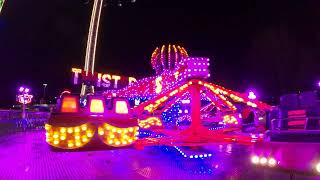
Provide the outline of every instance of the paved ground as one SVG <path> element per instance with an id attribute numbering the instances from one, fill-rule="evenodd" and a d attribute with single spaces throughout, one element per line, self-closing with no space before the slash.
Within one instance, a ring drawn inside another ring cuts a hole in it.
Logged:
<path id="1" fill-rule="evenodd" d="M 254 169 L 248 161 L 249 157 L 246 155 L 251 149 L 243 146 L 227 144 L 208 147 L 213 156 L 209 159 L 204 160 L 196 159 L 187 159 L 177 155 L 173 149 L 169 149 L 156 147 L 150 147 L 140 151 L 133 149 L 124 149 L 82 152 L 51 152 L 45 142 L 44 131 L 36 131 L 31 132 L 18 133 L 0 137 L 0 179 L 59 179 L 63 180 L 68 179 L 166 179 L 226 179 L 234 180 L 241 179 L 256 179 L 260 180 L 267 179 L 279 179 L 283 180 L 290 179 L 319 179 L 316 177 L 304 177 L 296 175 L 292 175 L 277 171 L 264 169 Z"/>

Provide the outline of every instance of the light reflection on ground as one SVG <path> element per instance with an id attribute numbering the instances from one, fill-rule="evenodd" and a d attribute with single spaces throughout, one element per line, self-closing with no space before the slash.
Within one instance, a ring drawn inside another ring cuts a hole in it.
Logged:
<path id="1" fill-rule="evenodd" d="M 277 171 L 258 169 L 253 169 L 248 160 L 248 155 L 250 151 L 248 147 L 231 144 L 220 144 L 204 147 L 213 154 L 212 158 L 204 160 L 196 159 L 183 158 L 173 150 L 165 147 L 149 147 L 141 151 L 133 149 L 122 149 L 84 152 L 54 152 L 50 151 L 46 143 L 43 131 L 30 132 L 18 133 L 0 137 L 0 179 L 104 179 L 107 177 L 110 179 L 207 179 L 290 179 L 290 174 Z M 294 175 L 294 179 L 318 179 L 315 177 L 305 177 Z"/>

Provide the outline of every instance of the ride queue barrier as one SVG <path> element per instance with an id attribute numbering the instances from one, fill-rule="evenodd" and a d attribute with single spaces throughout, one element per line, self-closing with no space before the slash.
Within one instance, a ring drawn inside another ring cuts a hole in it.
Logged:
<path id="1" fill-rule="evenodd" d="M 286 130 L 295 129 L 314 130 L 320 130 L 320 115 L 319 117 L 315 117 L 297 118 L 285 118 L 273 119 L 271 122 L 271 130 Z"/>
<path id="2" fill-rule="evenodd" d="M 13 110 L 0 110 L 0 135 L 5 134 L 30 130 L 44 129 L 44 126 L 47 122 L 50 116 L 50 112 L 26 112 L 26 118 L 24 119 L 23 120 L 21 111 Z"/>

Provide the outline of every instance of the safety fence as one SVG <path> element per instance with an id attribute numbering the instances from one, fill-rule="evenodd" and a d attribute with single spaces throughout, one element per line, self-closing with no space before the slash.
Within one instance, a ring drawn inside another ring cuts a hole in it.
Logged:
<path id="1" fill-rule="evenodd" d="M 26 112 L 26 117 L 24 120 L 22 117 L 22 113 L 21 111 L 13 110 L 0 110 L 0 135 L 15 132 L 25 131 L 32 130 L 42 129 L 44 128 L 44 124 L 46 123 L 50 116 L 50 112 Z"/>

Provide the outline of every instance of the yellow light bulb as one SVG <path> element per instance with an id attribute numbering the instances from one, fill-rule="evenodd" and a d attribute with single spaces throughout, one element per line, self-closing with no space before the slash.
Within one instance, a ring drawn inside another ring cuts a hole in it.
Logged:
<path id="1" fill-rule="evenodd" d="M 92 137 L 93 136 L 92 132 L 88 131 L 87 134 L 88 137 Z"/>
<path id="2" fill-rule="evenodd" d="M 53 138 L 58 138 L 59 136 L 57 133 L 53 135 Z"/>
<path id="3" fill-rule="evenodd" d="M 60 130 L 61 133 L 65 133 L 66 132 L 66 128 L 62 127 Z"/>
<path id="4" fill-rule="evenodd" d="M 119 133 L 121 133 L 123 131 L 119 129 L 119 130 L 116 131 Z"/>
<path id="5" fill-rule="evenodd" d="M 65 140 L 66 138 L 66 136 L 60 136 L 60 140 Z"/>
<path id="6" fill-rule="evenodd" d="M 73 131 L 73 129 L 72 128 L 68 128 L 67 131 L 68 133 L 72 133 Z"/>
<path id="7" fill-rule="evenodd" d="M 76 127 L 75 130 L 75 132 L 80 132 L 80 128 L 78 127 Z"/>
<path id="8" fill-rule="evenodd" d="M 104 131 L 102 130 L 100 130 L 98 131 L 99 135 L 104 135 Z"/>
<path id="9" fill-rule="evenodd" d="M 68 147 L 73 147 L 75 145 L 72 143 L 68 143 Z"/>
<path id="10" fill-rule="evenodd" d="M 111 140 L 109 140 L 108 143 L 111 144 L 114 142 Z"/>
<path id="11" fill-rule="evenodd" d="M 45 130 L 47 130 L 51 129 L 51 126 L 47 124 L 45 124 Z"/>
<path id="12" fill-rule="evenodd" d="M 76 140 L 79 140 L 80 138 L 79 134 L 78 136 L 77 134 L 75 137 Z"/>
<path id="13" fill-rule="evenodd" d="M 81 142 L 76 142 L 76 146 L 78 147 L 82 145 Z"/>
<path id="14" fill-rule="evenodd" d="M 85 137 L 83 137 L 82 140 L 83 142 L 87 142 L 89 140 Z"/>
<path id="15" fill-rule="evenodd" d="M 55 145 L 59 144 L 59 141 L 58 140 L 54 140 L 53 144 L 54 142 L 54 146 Z"/>
<path id="16" fill-rule="evenodd" d="M 85 124 L 86 125 L 82 125 L 81 128 L 84 132 L 85 131 L 87 130 L 87 125 Z"/>

